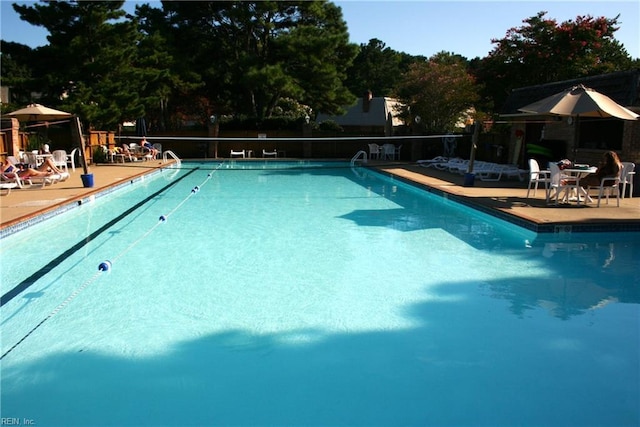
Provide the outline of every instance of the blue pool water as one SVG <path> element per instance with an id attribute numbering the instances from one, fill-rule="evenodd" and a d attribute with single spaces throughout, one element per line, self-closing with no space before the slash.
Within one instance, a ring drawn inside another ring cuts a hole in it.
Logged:
<path id="1" fill-rule="evenodd" d="M 269 168 L 253 169 L 244 162 L 216 163 L 184 163 L 180 171 L 159 173 L 1 240 L 2 418 L 32 420 L 39 426 L 365 425 L 458 426 L 638 426 L 640 422 L 640 237 L 638 233 L 537 235 L 371 171 L 337 163 L 265 163 Z M 109 259 L 110 271 L 98 272 L 98 265 Z"/>

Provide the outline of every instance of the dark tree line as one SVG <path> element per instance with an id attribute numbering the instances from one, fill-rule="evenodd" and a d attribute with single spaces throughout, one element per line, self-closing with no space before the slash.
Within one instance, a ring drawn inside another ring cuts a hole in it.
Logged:
<path id="1" fill-rule="evenodd" d="M 618 19 L 582 17 L 558 24 L 543 12 L 523 21 L 524 26 L 508 29 L 505 38 L 493 41 L 495 47 L 486 58 L 467 59 L 453 53 L 441 52 L 429 58 L 393 51 L 377 38 L 359 46 L 349 42 L 348 29 L 339 7 L 325 0 L 309 1 L 163 1 L 160 7 L 139 4 L 132 16 L 123 11 L 123 1 L 44 1 L 31 6 L 13 4 L 21 19 L 48 30 L 48 45 L 33 49 L 18 43 L 2 42 L 2 84 L 11 87 L 12 99 L 2 110 L 12 110 L 32 101 L 32 93 L 39 93 L 39 102 L 77 113 L 90 127 L 113 131 L 120 123 L 144 116 L 158 130 L 178 129 L 184 120 L 196 120 L 204 124 L 211 115 L 243 117 L 259 122 L 277 115 L 296 120 L 319 113 L 339 113 L 367 90 L 378 96 L 396 96 L 407 104 L 404 116 L 419 115 L 437 131 L 449 130 L 462 113 L 472 106 L 487 115 L 497 112 L 512 88 L 627 69 L 639 66 L 613 37 L 618 28 Z"/>

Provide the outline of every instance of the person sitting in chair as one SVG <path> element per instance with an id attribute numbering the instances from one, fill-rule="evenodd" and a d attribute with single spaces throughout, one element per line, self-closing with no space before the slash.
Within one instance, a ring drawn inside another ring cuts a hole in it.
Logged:
<path id="1" fill-rule="evenodd" d="M 151 143 L 147 141 L 145 137 L 143 137 L 140 144 L 143 149 L 143 150 L 147 150 L 151 155 L 153 159 L 155 159 L 158 153 L 158 151 Z"/>
<path id="2" fill-rule="evenodd" d="M 603 178 L 612 178 L 619 177 L 622 170 L 623 166 L 616 152 L 614 151 L 608 151 L 603 154 L 602 160 L 596 172 L 584 178 L 580 181 L 580 185 L 587 187 L 588 186 L 595 187 L 599 187 Z"/>

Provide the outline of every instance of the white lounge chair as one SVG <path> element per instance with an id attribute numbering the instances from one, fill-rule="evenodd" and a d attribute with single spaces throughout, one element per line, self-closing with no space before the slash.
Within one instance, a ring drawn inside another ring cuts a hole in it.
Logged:
<path id="1" fill-rule="evenodd" d="M 232 158 L 236 156 L 244 158 L 246 157 L 246 153 L 245 150 L 235 150 L 231 149 L 230 152 L 230 157 Z"/>
<path id="2" fill-rule="evenodd" d="M 427 167 L 432 167 L 436 168 L 438 166 L 436 165 L 441 166 L 447 164 L 449 160 L 447 157 L 439 156 L 437 156 L 432 159 L 428 160 L 418 160 L 417 162 L 420 166 Z"/>
<path id="3" fill-rule="evenodd" d="M 0 175 L 0 190 L 7 190 L 6 195 L 10 194 L 11 189 L 18 188 L 22 188 L 22 184 L 21 180 L 17 174 L 13 174 L 13 176 L 9 177 L 4 174 Z"/>
<path id="4" fill-rule="evenodd" d="M 266 157 L 278 157 L 278 155 L 277 150 L 268 151 L 264 149 L 263 148 L 262 153 L 263 158 Z"/>
<path id="5" fill-rule="evenodd" d="M 520 181 L 524 181 L 524 175 L 528 172 L 521 169 L 514 165 L 491 163 L 488 162 L 481 165 L 477 170 L 474 167 L 474 171 L 479 178 L 484 181 L 500 181 L 504 175 L 508 178 L 517 177 Z"/>

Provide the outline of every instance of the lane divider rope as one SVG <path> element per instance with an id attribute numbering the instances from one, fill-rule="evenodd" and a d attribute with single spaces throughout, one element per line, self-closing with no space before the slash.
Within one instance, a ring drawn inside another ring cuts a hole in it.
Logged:
<path id="1" fill-rule="evenodd" d="M 126 248 L 111 261 L 107 260 L 100 263 L 98 267 L 98 271 L 88 280 L 76 289 L 60 304 L 10 348 L 0 356 L 0 361 L 15 349 L 47 321 L 58 313 L 68 305 L 86 288 L 98 278 L 100 274 L 108 272 L 111 268 L 114 261 L 119 259 L 141 241 L 145 238 L 161 224 L 165 222 L 169 216 L 173 214 L 204 186 L 212 177 L 214 172 L 222 166 L 222 162 L 212 172 L 208 173 L 206 178 L 199 186 L 195 186 L 185 198 L 173 209 L 168 214 L 159 216 L 159 221 L 155 224 L 140 237 Z"/>

